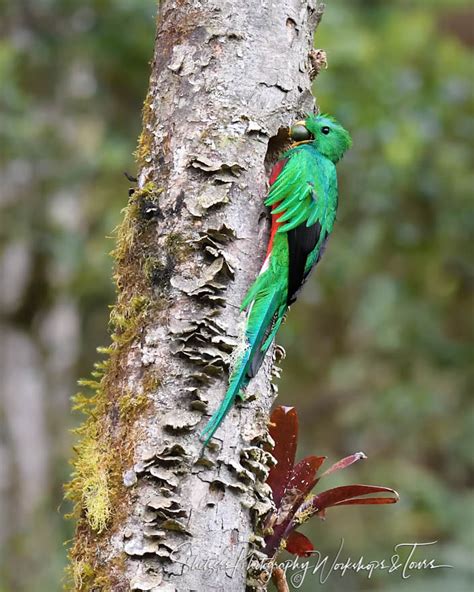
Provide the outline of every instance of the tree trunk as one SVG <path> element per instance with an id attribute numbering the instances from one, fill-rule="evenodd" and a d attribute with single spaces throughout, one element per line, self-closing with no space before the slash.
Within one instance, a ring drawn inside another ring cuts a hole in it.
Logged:
<path id="1" fill-rule="evenodd" d="M 89 415 L 82 427 L 68 495 L 75 503 L 77 530 L 71 553 L 70 573 L 76 590 L 244 591 L 249 550 L 259 548 L 259 518 L 272 506 L 265 482 L 270 457 L 261 448 L 267 440 L 266 422 L 273 399 L 270 358 L 247 389 L 247 402 L 232 410 L 217 433 L 214 445 L 201 456 L 199 433 L 225 394 L 233 348 L 241 340 L 243 321 L 238 306 L 263 261 L 269 228 L 263 204 L 268 168 L 285 139 L 284 128 L 314 108 L 310 87 L 308 55 L 321 11 L 315 0 L 243 0 L 234 3 L 221 0 L 166 0 L 161 3 L 149 91 L 144 105 L 143 130 L 137 151 L 139 175 L 117 235 L 115 255 L 118 300 L 111 314 L 113 345 L 105 350 L 106 361 L 98 365 L 91 381 L 83 381 L 94 393 L 76 396 L 76 405 Z M 264 574 L 252 573 L 254 587 Z"/>

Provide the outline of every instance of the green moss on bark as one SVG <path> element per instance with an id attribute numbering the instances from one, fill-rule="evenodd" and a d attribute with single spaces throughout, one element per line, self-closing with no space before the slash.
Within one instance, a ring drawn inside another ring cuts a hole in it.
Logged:
<path id="1" fill-rule="evenodd" d="M 146 164 L 152 154 L 153 140 L 153 136 L 150 130 L 153 129 L 154 114 L 152 108 L 152 96 L 150 92 L 148 92 L 143 105 L 142 114 L 142 131 L 139 137 L 137 148 L 134 154 L 138 167 L 143 168 Z"/>
<path id="2" fill-rule="evenodd" d="M 66 588 L 70 590 L 95 590 L 102 592 L 121 589 L 121 583 L 113 581 L 124 571 L 113 567 L 125 558 L 104 558 L 101 552 L 105 534 L 121 525 L 130 492 L 123 484 L 123 472 L 132 466 L 137 435 L 136 419 L 144 414 L 151 405 L 150 393 L 155 392 L 160 382 L 156 369 L 146 369 L 137 393 L 129 390 L 124 372 L 125 362 L 134 343 L 140 340 L 151 310 L 156 311 L 152 287 L 143 269 L 144 262 L 152 249 L 150 237 L 140 213 L 140 205 L 144 199 L 156 202 L 159 192 L 152 182 L 131 194 L 121 225 L 117 229 L 116 247 L 112 254 L 115 260 L 115 280 L 118 291 L 118 298 L 110 313 L 111 345 L 99 350 L 106 358 L 95 365 L 90 379 L 80 381 L 83 390 L 73 398 L 73 408 L 85 414 L 85 420 L 75 431 L 78 441 L 74 449 L 72 478 L 65 488 L 66 498 L 74 504 L 70 516 L 76 520 L 76 535 L 69 555 Z"/>
<path id="3" fill-rule="evenodd" d="M 127 392 L 120 398 L 118 403 L 120 419 L 129 423 L 134 421 L 137 416 L 148 406 L 150 399 L 145 393 L 134 395 L 133 393 Z"/>
<path id="4" fill-rule="evenodd" d="M 165 242 L 167 251 L 170 255 L 174 257 L 177 261 L 181 262 L 185 261 L 194 250 L 190 244 L 180 233 L 176 232 L 171 232 L 166 238 L 166 242 Z"/>

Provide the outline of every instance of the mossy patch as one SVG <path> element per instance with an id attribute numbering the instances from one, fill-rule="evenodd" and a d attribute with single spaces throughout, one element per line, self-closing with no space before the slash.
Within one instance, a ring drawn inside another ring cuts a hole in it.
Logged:
<path id="1" fill-rule="evenodd" d="M 109 521 L 111 510 L 108 469 L 108 451 L 101 450 L 100 444 L 94 435 L 90 434 L 88 438 L 83 442 L 75 467 L 76 479 L 80 482 L 81 490 L 81 503 L 86 515 L 91 528 L 99 533 L 105 529 Z"/>
<path id="2" fill-rule="evenodd" d="M 121 302 L 112 308 L 109 322 L 113 330 L 111 337 L 113 342 L 122 346 L 127 344 L 137 337 L 138 332 L 147 313 L 149 304 L 149 298 L 145 296 L 133 296 L 127 304 Z"/>
<path id="3" fill-rule="evenodd" d="M 153 125 L 154 116 L 152 106 L 152 96 L 149 90 L 144 102 L 142 112 L 142 131 L 139 137 L 137 148 L 134 154 L 138 167 L 143 168 L 151 157 L 153 145 L 153 136 L 151 132 Z"/>
<path id="4" fill-rule="evenodd" d="M 115 341 L 114 345 L 105 349 L 109 354 L 107 361 L 96 364 L 92 379 L 80 381 L 80 385 L 89 389 L 89 394 L 82 392 L 74 396 L 74 409 L 86 414 L 86 420 L 76 431 L 80 441 L 74 448 L 76 455 L 74 460 L 72 478 L 65 488 L 67 497 L 74 505 L 71 516 L 76 520 L 76 536 L 69 554 L 70 561 L 67 571 L 67 589 L 108 592 L 116 589 L 111 580 L 110 561 L 101 561 L 99 551 L 104 534 L 110 529 L 120 525 L 127 502 L 128 493 L 123 484 L 122 476 L 124 471 L 133 461 L 136 433 L 130 427 L 149 404 L 149 399 L 145 393 L 134 395 L 129 392 L 119 392 L 121 355 L 129 349 Z M 142 310 L 137 301 L 130 304 L 133 311 Z"/>
<path id="5" fill-rule="evenodd" d="M 98 565 L 96 551 L 92 542 L 85 534 L 84 544 L 81 548 L 80 558 L 72 560 L 67 569 L 64 585 L 64 590 L 73 590 L 77 592 L 116 592 L 124 589 L 123 585 L 120 581 L 121 577 L 125 570 L 125 554 L 122 553 L 118 556 L 108 559 L 108 561 L 102 565 Z"/>
<path id="6" fill-rule="evenodd" d="M 73 397 L 73 408 L 85 414 L 85 420 L 75 431 L 78 437 L 71 480 L 65 487 L 65 495 L 73 504 L 72 516 L 76 521 L 76 535 L 69 556 L 67 589 L 105 591 L 121 589 L 121 584 L 114 583 L 111 562 L 118 560 L 101 553 L 113 531 L 121 525 L 128 506 L 130 493 L 123 483 L 123 472 L 132 465 L 138 430 L 136 419 L 144 414 L 152 400 L 148 395 L 148 387 L 159 388 L 159 379 L 147 370 L 145 374 L 147 381 L 138 386 L 138 393 L 126 389 L 126 362 L 131 348 L 147 325 L 151 310 L 156 311 L 156 299 L 143 269 L 143 263 L 152 244 L 146 228 L 151 224 L 141 217 L 141 203 L 156 203 L 159 193 L 155 184 L 150 182 L 130 196 L 122 222 L 117 229 L 116 247 L 112 253 L 116 264 L 114 277 L 118 290 L 118 298 L 110 313 L 111 345 L 99 350 L 106 358 L 97 363 L 90 379 L 79 381 L 84 390 Z M 121 570 L 117 568 L 115 577 L 119 577 Z"/>
<path id="7" fill-rule="evenodd" d="M 174 257 L 177 261 L 181 262 L 185 261 L 194 250 L 189 241 L 187 241 L 183 235 L 177 232 L 172 232 L 167 235 L 165 242 L 166 249 L 169 254 Z"/>
<path id="8" fill-rule="evenodd" d="M 148 406 L 150 400 L 147 395 L 143 393 L 136 395 L 130 392 L 127 392 L 121 396 L 118 402 L 119 414 L 120 419 L 124 421 L 131 422 Z"/>
<path id="9" fill-rule="evenodd" d="M 73 562 L 72 571 L 72 575 L 74 587 L 77 590 L 83 590 L 86 585 L 90 582 L 94 575 L 94 569 L 92 565 L 86 561 L 82 559 Z"/>
<path id="10" fill-rule="evenodd" d="M 156 392 L 162 383 L 162 376 L 160 372 L 155 369 L 149 369 L 146 373 L 142 380 L 143 391 L 149 395 L 151 393 Z"/>
<path id="11" fill-rule="evenodd" d="M 130 196 L 128 205 L 121 211 L 124 215 L 123 219 L 119 226 L 115 229 L 116 241 L 116 247 L 111 253 L 117 264 L 122 264 L 135 254 L 133 248 L 137 233 L 140 229 L 137 220 L 140 216 L 142 204 L 144 200 L 148 203 L 153 203 L 157 202 L 160 192 L 155 183 L 150 181 L 144 185 L 141 189 L 138 189 Z"/>
<path id="12" fill-rule="evenodd" d="M 93 590 L 95 592 L 114 592 L 115 588 L 110 571 L 110 565 L 99 568 L 95 564 L 84 559 L 73 561 L 70 568 L 69 579 L 65 586 L 65 589 L 73 589 L 79 592 L 89 592 Z M 88 559 L 94 560 L 92 556 Z"/>
<path id="13" fill-rule="evenodd" d="M 79 410 L 88 417 L 85 422 L 74 431 L 79 436 L 79 441 L 74 449 L 76 454 L 73 464 L 74 468 L 70 482 L 65 486 L 66 498 L 73 502 L 74 510 L 70 516 L 79 519 L 82 513 L 92 529 L 100 534 L 106 527 L 111 513 L 110 493 L 108 469 L 109 461 L 109 453 L 108 442 L 101 437 L 101 427 L 98 419 L 105 415 L 106 407 L 102 389 L 103 377 L 99 380 L 81 380 L 79 384 L 92 390 L 91 396 L 81 392 L 73 397 L 73 410 Z M 95 374 L 97 378 L 101 371 L 96 367 Z"/>
<path id="14" fill-rule="evenodd" d="M 160 292 L 165 292 L 169 287 L 171 278 L 176 265 L 176 260 L 174 256 L 167 253 L 165 263 L 157 257 L 151 256 L 146 258 L 144 265 L 144 272 L 150 283 L 153 287 L 159 289 Z"/>

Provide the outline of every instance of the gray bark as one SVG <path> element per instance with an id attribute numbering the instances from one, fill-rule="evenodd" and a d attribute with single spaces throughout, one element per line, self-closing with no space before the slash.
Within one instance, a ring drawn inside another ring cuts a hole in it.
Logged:
<path id="1" fill-rule="evenodd" d="M 131 302 L 146 282 L 147 314 L 140 318 L 140 327 L 130 345 L 121 348 L 119 365 L 108 371 L 105 395 L 113 402 L 119 391 L 146 396 L 150 405 L 133 420 L 133 456 L 121 466 L 122 485 L 126 486 L 104 531 L 99 535 L 83 522 L 77 531 L 73 562 L 80 563 L 84 547 L 94 547 L 94 562 L 114 572 L 112 590 L 241 591 L 245 589 L 248 552 L 259 548 L 259 519 L 271 506 L 270 495 L 264 483 L 271 457 L 261 449 L 267 440 L 266 422 L 275 394 L 271 386 L 272 361 L 268 358 L 257 378 L 248 385 L 246 402 L 232 410 L 215 436 L 216 445 L 202 455 L 198 435 L 225 393 L 233 349 L 239 342 L 244 321 L 238 306 L 263 261 L 269 227 L 263 204 L 269 165 L 282 145 L 274 137 L 296 119 L 315 109 L 310 87 L 308 55 L 322 10 L 315 0 L 242 0 L 234 3 L 221 0 L 165 1 L 160 8 L 155 52 L 138 156 L 140 163 L 138 189 L 131 197 L 134 207 L 128 228 L 134 237 L 118 264 L 119 303 Z M 117 452 L 131 442 L 118 439 L 123 421 L 113 403 L 104 419 Z M 143 377 L 151 372 L 160 379 L 147 388 Z M 118 566 L 117 560 L 125 551 L 126 559 Z M 76 578 L 76 587 L 81 590 L 81 578 Z"/>

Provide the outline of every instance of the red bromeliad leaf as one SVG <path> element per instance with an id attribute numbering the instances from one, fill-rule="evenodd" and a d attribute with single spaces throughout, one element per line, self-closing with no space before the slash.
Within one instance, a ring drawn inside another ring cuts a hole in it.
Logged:
<path id="1" fill-rule="evenodd" d="M 286 542 L 286 550 L 290 553 L 297 555 L 301 557 L 309 557 L 314 550 L 314 547 L 310 540 L 304 535 L 294 530 L 289 536 Z"/>
<path id="2" fill-rule="evenodd" d="M 275 503 L 278 507 L 284 492 L 294 465 L 297 444 L 298 428 L 298 421 L 296 409 L 292 407 L 277 406 L 271 415 L 269 426 L 269 432 L 271 436 L 275 441 L 275 447 L 271 452 L 277 461 L 277 464 L 270 471 L 267 480 L 267 484 L 271 487 Z"/>
<path id="3" fill-rule="evenodd" d="M 368 457 L 362 452 L 357 452 L 340 460 L 334 464 L 321 475 L 320 478 L 324 477 L 337 471 L 346 468 L 356 462 L 362 459 L 366 459 Z"/>
<path id="4" fill-rule="evenodd" d="M 316 474 L 319 468 L 326 458 L 324 457 L 309 456 L 300 461 L 293 469 L 281 497 L 275 501 L 278 510 L 273 514 L 274 520 L 269 522 L 273 530 L 273 534 L 266 538 L 267 545 L 266 549 L 270 554 L 278 547 L 281 540 L 287 538 L 285 534 L 290 532 L 295 527 L 291 527 L 290 531 L 287 530 L 293 523 L 296 512 L 298 512 L 303 502 L 318 480 Z"/>
<path id="5" fill-rule="evenodd" d="M 269 432 L 276 444 L 271 452 L 278 463 L 270 470 L 267 482 L 272 490 L 276 511 L 269 515 L 266 523 L 269 533 L 265 538 L 265 547 L 262 551 L 269 557 L 274 557 L 280 548 L 282 541 L 286 541 L 286 548 L 288 552 L 301 556 L 309 556 L 314 549 L 310 540 L 295 530 L 304 522 L 316 515 L 320 518 L 324 517 L 327 508 L 342 505 L 377 505 L 395 503 L 399 498 L 398 493 L 391 488 L 359 484 L 337 487 L 310 497 L 307 496 L 321 478 L 345 468 L 366 457 L 364 453 L 359 452 L 343 458 L 318 477 L 317 473 L 326 457 L 318 456 L 308 456 L 295 465 L 298 429 L 297 411 L 292 407 L 279 406 L 273 412 L 270 419 Z M 365 497 L 376 493 L 391 494 L 384 497 Z"/>
<path id="6" fill-rule="evenodd" d="M 356 484 L 356 485 L 343 486 L 334 488 L 323 492 L 312 497 L 310 503 L 315 513 L 337 505 L 375 504 L 386 503 L 395 503 L 399 497 L 397 492 L 390 488 L 378 486 Z M 381 492 L 394 495 L 385 499 L 393 500 L 384 502 L 372 500 L 379 500 L 384 498 L 367 498 L 357 499 L 363 496 Z"/>
<path id="7" fill-rule="evenodd" d="M 327 457 L 321 456 L 308 456 L 303 459 L 292 469 L 287 486 L 287 491 L 295 490 L 301 495 L 298 497 L 305 497 L 313 488 L 319 480 L 316 476 L 317 472 Z"/>
<path id="8" fill-rule="evenodd" d="M 348 500 L 334 504 L 334 506 L 351 505 L 377 505 L 397 503 L 399 501 L 399 497 L 397 492 L 393 492 L 396 494 L 396 497 L 380 497 L 364 498 Z"/>

